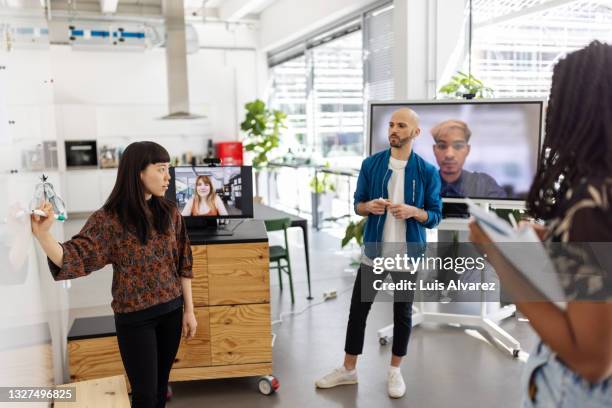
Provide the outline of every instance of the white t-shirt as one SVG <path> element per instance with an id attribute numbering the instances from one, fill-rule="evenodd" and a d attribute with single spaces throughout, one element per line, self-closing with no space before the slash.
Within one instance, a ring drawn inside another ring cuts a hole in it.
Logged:
<path id="1" fill-rule="evenodd" d="M 406 233 L 406 221 L 395 219 L 388 209 L 383 227 L 382 245 L 381 252 L 379 256 L 384 257 L 394 258 L 397 254 L 401 255 L 405 253 Z M 397 160 L 390 156 L 389 167 L 391 174 L 387 187 L 389 201 L 394 204 L 404 203 L 404 193 L 405 171 L 408 161 Z M 364 254 L 361 259 L 362 263 L 372 266 L 373 261 Z M 393 270 L 401 270 L 401 268 L 393 268 Z"/>
<path id="2" fill-rule="evenodd" d="M 407 165 L 408 161 L 403 161 L 390 157 L 389 168 L 391 175 L 388 184 L 389 201 L 394 204 L 401 204 L 405 203 L 404 196 L 405 169 Z M 387 213 L 383 229 L 383 243 L 406 243 L 406 221 L 403 219 L 396 219 L 387 208 Z"/>

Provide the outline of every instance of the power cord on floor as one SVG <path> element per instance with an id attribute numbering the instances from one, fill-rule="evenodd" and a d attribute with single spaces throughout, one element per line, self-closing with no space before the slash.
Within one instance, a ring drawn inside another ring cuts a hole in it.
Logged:
<path id="1" fill-rule="evenodd" d="M 333 299 L 342 294 L 352 289 L 353 285 L 352 284 L 337 292 L 336 291 L 324 292 L 322 300 L 308 305 L 301 310 L 297 311 L 286 312 L 280 313 L 279 318 L 271 323 L 272 326 L 283 322 L 283 317 L 292 316 L 297 316 L 303 313 L 309 309 L 324 303 L 329 300 Z M 276 337 L 276 334 L 272 332 L 272 346 L 273 348 Z"/>

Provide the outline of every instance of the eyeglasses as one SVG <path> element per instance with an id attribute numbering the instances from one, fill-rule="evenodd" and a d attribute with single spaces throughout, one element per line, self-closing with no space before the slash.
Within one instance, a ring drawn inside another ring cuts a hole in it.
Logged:
<path id="1" fill-rule="evenodd" d="M 441 151 L 446 151 L 449 147 L 450 146 L 455 150 L 457 151 L 465 149 L 468 145 L 467 142 L 456 142 L 449 144 L 442 142 L 438 142 L 434 144 L 434 148 Z"/>

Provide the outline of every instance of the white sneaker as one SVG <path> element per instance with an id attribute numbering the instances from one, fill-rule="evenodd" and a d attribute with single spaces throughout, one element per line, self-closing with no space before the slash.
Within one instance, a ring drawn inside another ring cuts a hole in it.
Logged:
<path id="1" fill-rule="evenodd" d="M 356 370 L 349 371 L 343 366 L 333 370 L 332 372 L 326 375 L 315 382 L 316 388 L 331 388 L 336 386 L 341 385 L 357 384 L 357 374 Z"/>
<path id="2" fill-rule="evenodd" d="M 388 373 L 388 393 L 391 398 L 399 398 L 403 397 L 406 391 L 406 388 L 401 372 L 393 370 Z"/>

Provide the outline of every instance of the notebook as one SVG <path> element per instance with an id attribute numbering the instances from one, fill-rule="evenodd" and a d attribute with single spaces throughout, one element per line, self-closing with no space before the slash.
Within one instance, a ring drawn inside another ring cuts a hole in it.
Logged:
<path id="1" fill-rule="evenodd" d="M 553 263 L 549 256 L 547 251 L 540 239 L 532 228 L 526 225 L 516 229 L 494 213 L 485 210 L 468 199 L 468 208 L 471 215 L 478 224 L 494 243 L 501 244 L 496 246 L 500 251 L 527 280 L 531 284 L 549 300 L 561 308 L 565 309 L 565 302 L 559 301 L 565 298 L 565 293 Z"/>

